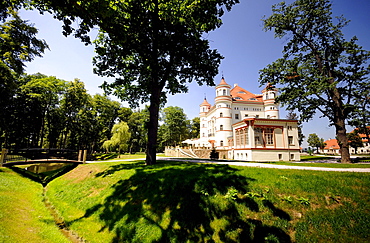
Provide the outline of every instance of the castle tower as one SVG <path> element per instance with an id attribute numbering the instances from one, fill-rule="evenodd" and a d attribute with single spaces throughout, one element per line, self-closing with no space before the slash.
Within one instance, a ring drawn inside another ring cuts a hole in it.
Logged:
<path id="1" fill-rule="evenodd" d="M 231 86 L 225 82 L 225 80 L 222 76 L 221 82 L 216 86 L 216 90 L 215 107 L 216 108 L 215 115 L 216 119 L 215 128 L 215 137 L 216 147 L 220 149 L 225 149 L 228 145 L 228 137 L 232 136 L 232 109 L 231 111 L 232 103 L 232 98 L 230 92 Z"/>
<path id="2" fill-rule="evenodd" d="M 278 91 L 275 87 L 269 84 L 268 83 L 264 90 L 262 90 L 264 106 L 265 116 L 265 118 L 275 119 L 279 119 L 279 106 L 276 102 L 275 104 L 275 98 L 277 97 Z"/>
<path id="3" fill-rule="evenodd" d="M 207 126 L 207 120 L 205 119 L 206 115 L 210 109 L 211 107 L 211 106 L 206 99 L 205 97 L 204 100 L 200 106 L 200 138 L 208 137 Z"/>

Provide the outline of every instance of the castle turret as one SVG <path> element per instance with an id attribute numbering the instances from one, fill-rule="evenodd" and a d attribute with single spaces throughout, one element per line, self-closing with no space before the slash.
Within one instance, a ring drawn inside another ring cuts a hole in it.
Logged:
<path id="1" fill-rule="evenodd" d="M 211 107 L 211 106 L 206 99 L 205 97 L 203 101 L 200 105 L 200 136 L 201 138 L 206 137 L 208 137 L 207 128 L 207 122 L 205 118 L 207 114 Z"/>
<path id="2" fill-rule="evenodd" d="M 279 104 L 275 103 L 275 98 L 277 97 L 278 89 L 271 85 L 272 84 L 267 84 L 267 85 L 263 91 L 262 89 L 264 108 L 265 114 L 265 118 L 278 119 L 279 119 Z"/>
<path id="3" fill-rule="evenodd" d="M 216 143 L 216 147 L 219 147 L 221 149 L 228 146 L 228 137 L 232 136 L 232 112 L 231 108 L 232 104 L 232 98 L 230 94 L 231 85 L 227 84 L 224 78 L 222 77 L 221 81 L 216 87 L 216 95 L 215 102 L 216 114 L 215 112 L 216 122 L 215 127 L 216 132 L 215 137 Z"/>

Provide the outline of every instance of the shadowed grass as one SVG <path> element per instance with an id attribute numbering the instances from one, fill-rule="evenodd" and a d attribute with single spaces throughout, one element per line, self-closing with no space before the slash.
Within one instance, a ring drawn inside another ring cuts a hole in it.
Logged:
<path id="1" fill-rule="evenodd" d="M 340 242 L 364 242 L 370 235 L 366 226 L 370 217 L 368 189 L 370 185 L 370 180 L 368 174 L 356 173 L 317 172 L 237 167 L 225 165 L 203 164 L 158 161 L 157 165 L 145 166 L 143 162 L 105 163 L 82 165 L 65 175 L 48 184 L 47 195 L 69 227 L 89 242 L 316 242 L 327 242 L 333 240 Z"/>

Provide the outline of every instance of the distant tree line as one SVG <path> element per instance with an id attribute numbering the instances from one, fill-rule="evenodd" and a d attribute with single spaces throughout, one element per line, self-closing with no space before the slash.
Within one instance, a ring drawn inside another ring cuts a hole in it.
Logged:
<path id="1" fill-rule="evenodd" d="M 147 123 L 149 119 L 149 114 L 147 109 L 135 111 L 126 107 L 104 95 L 99 94 L 91 95 L 86 90 L 83 82 L 77 79 L 73 81 L 65 81 L 58 78 L 37 73 L 32 75 L 23 74 L 12 85 L 12 95 L 2 100 L 3 117 L 0 124 L 0 146 L 7 148 L 53 148 L 86 149 L 90 151 L 105 151 L 140 152 L 144 151 L 147 140 Z M 165 145 L 175 145 L 188 138 L 195 137 L 199 134 L 199 120 L 188 121 L 181 107 L 168 107 L 163 110 L 163 123 L 160 127 L 161 134 L 158 139 L 158 151 L 163 150 Z M 122 131 L 122 127 L 126 127 L 126 133 Z M 103 148 L 104 142 L 106 146 Z"/>

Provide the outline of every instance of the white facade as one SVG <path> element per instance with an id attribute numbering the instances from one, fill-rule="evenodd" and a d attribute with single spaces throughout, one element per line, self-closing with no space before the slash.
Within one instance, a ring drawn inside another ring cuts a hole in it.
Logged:
<path id="1" fill-rule="evenodd" d="M 261 94 L 253 94 L 235 84 L 233 88 L 222 78 L 221 82 L 216 87 L 216 92 L 215 103 L 212 107 L 205 98 L 200 107 L 200 139 L 193 141 L 193 147 L 215 148 L 219 151 L 227 151 L 227 159 L 231 159 L 253 161 L 275 161 L 282 160 L 286 161 L 293 160 L 300 160 L 298 137 L 298 126 L 296 120 L 279 119 L 279 106 L 274 102 L 277 95 L 277 89 L 270 87 L 264 89 Z"/>

